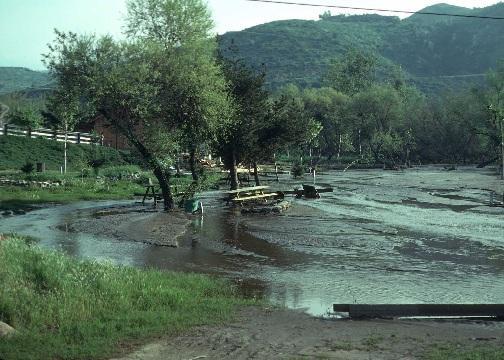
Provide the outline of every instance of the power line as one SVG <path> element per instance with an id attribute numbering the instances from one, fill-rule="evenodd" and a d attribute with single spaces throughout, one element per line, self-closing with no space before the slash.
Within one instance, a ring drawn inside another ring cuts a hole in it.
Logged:
<path id="1" fill-rule="evenodd" d="M 438 16 L 443 16 L 465 18 L 487 19 L 494 20 L 504 20 L 504 17 L 486 16 L 479 15 L 459 14 L 454 14 L 431 12 L 419 12 L 400 10 L 385 9 L 371 8 L 355 7 L 334 5 L 322 4 L 315 4 L 295 2 L 288 1 L 272 0 L 246 0 L 244 1 L 254 2 L 286 5 L 305 6 L 311 7 L 332 8 L 351 10 L 373 11 L 378 12 L 400 13 L 407 14 L 431 15 Z"/>

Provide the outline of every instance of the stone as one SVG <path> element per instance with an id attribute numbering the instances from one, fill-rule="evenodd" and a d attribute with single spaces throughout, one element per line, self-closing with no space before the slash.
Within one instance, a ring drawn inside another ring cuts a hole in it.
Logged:
<path id="1" fill-rule="evenodd" d="M 16 334 L 17 332 L 16 330 L 7 324 L 3 322 L 0 321 L 0 338 L 4 338 L 12 336 Z"/>

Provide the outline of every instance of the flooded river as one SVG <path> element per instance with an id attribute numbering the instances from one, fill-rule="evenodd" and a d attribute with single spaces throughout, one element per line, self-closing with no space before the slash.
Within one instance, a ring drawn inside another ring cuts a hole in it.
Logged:
<path id="1" fill-rule="evenodd" d="M 181 240 L 178 248 L 161 247 L 102 236 L 72 232 L 72 222 L 101 208 L 132 203 L 128 202 L 80 203 L 37 210 L 26 215 L 0 219 L 0 232 L 13 232 L 39 237 L 41 246 L 60 249 L 77 257 L 105 259 L 134 266 L 209 273 L 226 276 L 240 284 L 243 291 L 292 308 L 302 308 L 313 315 L 323 315 L 336 303 L 501 303 L 504 296 L 504 209 L 487 207 L 491 189 L 503 193 L 502 184 L 492 171 L 466 168 L 451 172 L 432 167 L 401 172 L 391 172 L 379 170 L 332 172 L 316 177 L 317 185 L 334 187 L 334 193 L 324 193 L 320 200 L 293 200 L 293 208 L 281 215 L 242 215 L 223 206 L 220 192 L 205 193 L 202 197 L 206 213 L 193 219 L 190 232 Z M 271 183 L 272 188 L 291 189 L 302 182 L 286 178 L 281 184 Z M 310 177 L 303 182 L 312 182 Z"/>

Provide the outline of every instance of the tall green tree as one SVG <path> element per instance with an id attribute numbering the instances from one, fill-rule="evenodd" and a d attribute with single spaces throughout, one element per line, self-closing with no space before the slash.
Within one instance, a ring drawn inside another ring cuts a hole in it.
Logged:
<path id="1" fill-rule="evenodd" d="M 175 120 L 177 128 L 182 132 L 181 146 L 189 151 L 191 172 L 194 180 L 198 181 L 197 156 L 200 150 L 214 140 L 219 127 L 228 118 L 229 106 L 224 78 L 214 56 L 217 45 L 212 33 L 213 23 L 210 13 L 204 2 L 200 0 L 128 0 L 127 34 L 130 39 L 153 42 L 161 46 L 165 51 L 165 56 L 174 59 L 176 64 L 171 61 L 167 69 L 167 62 L 159 64 L 163 76 L 159 81 L 163 82 L 163 112 Z"/>
<path id="2" fill-rule="evenodd" d="M 258 182 L 257 171 L 257 161 L 260 156 L 259 135 L 261 128 L 266 122 L 269 110 L 268 94 L 264 89 L 264 74 L 255 72 L 239 59 L 226 59 L 221 56 L 220 60 L 223 71 L 229 83 L 229 90 L 235 105 L 235 111 L 233 121 L 219 137 L 217 143 L 217 151 L 221 156 L 226 167 L 230 172 L 231 189 L 236 189 L 239 185 L 237 170 L 238 163 L 254 164 L 256 182 Z"/>
<path id="3" fill-rule="evenodd" d="M 93 113 L 102 115 L 136 148 L 153 171 L 159 182 L 164 200 L 165 210 L 173 209 L 174 203 L 169 181 L 171 175 L 169 169 L 185 139 L 188 120 L 205 121 L 209 118 L 216 119 L 227 105 L 224 81 L 219 76 L 218 68 L 208 62 L 208 27 L 199 24 L 212 24 L 207 11 L 202 11 L 202 2 L 193 0 L 176 1 L 164 0 L 137 1 L 133 0 L 128 3 L 128 37 L 126 41 L 118 42 L 109 37 L 82 36 L 59 33 L 46 58 L 47 65 L 59 83 L 75 83 L 82 101 Z M 213 73 L 203 73 L 208 70 L 212 66 Z M 201 60 L 199 49 L 205 58 Z M 152 34 L 159 34 L 158 39 Z"/>
<path id="4" fill-rule="evenodd" d="M 501 178 L 504 179 L 504 58 L 498 62 L 496 67 L 487 74 L 487 78 L 488 88 L 486 98 L 488 106 L 490 122 L 487 123 L 489 137 L 494 149 L 498 149 L 498 145 L 500 142 L 500 152 L 499 156 L 501 161 L 499 162 L 501 167 Z"/>

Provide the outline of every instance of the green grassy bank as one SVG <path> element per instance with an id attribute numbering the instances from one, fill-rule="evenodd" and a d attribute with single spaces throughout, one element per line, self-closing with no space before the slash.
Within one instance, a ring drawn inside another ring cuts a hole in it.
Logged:
<path id="1" fill-rule="evenodd" d="M 94 177 L 81 177 L 79 173 L 70 173 L 64 176 L 54 173 L 50 173 L 27 175 L 9 175 L 8 178 L 15 179 L 41 181 L 61 181 L 61 185 L 57 187 L 43 188 L 36 186 L 0 186 L 0 210 L 13 210 L 30 208 L 31 205 L 47 203 L 67 203 L 75 201 L 88 200 L 110 200 L 129 199 L 133 198 L 134 193 L 144 191 L 144 187 L 141 183 L 141 178 L 137 181 L 115 179 L 111 179 L 104 177 L 97 179 Z"/>
<path id="2" fill-rule="evenodd" d="M 155 184 L 156 180 L 151 172 L 141 170 L 138 166 L 131 165 L 107 167 L 100 169 L 98 178 L 92 174 L 85 176 L 80 172 L 69 172 L 66 176 L 54 171 L 49 171 L 45 173 L 35 173 L 27 175 L 19 172 L 3 172 L 5 178 L 32 181 L 59 181 L 63 184 L 57 187 L 45 188 L 34 186 L 0 186 L 0 211 L 5 210 L 29 209 L 31 205 L 50 203 L 67 203 L 75 201 L 96 200 L 120 200 L 132 199 L 135 194 L 143 194 L 145 190 L 145 185 L 149 176 Z M 171 178 L 172 191 L 176 194 L 186 192 L 191 186 L 191 191 L 196 192 L 208 190 L 217 186 L 220 177 L 219 173 L 207 172 L 200 180 L 196 187 L 193 183 L 190 175 Z"/>
<path id="3" fill-rule="evenodd" d="M 12 136 L 0 136 L 0 170 L 11 169 L 19 169 L 27 162 L 37 163 L 42 162 L 46 164 L 46 168 L 50 170 L 59 170 L 63 163 L 64 143 L 51 140 L 36 138 L 31 138 Z M 116 150 L 108 147 L 92 145 L 68 144 L 68 165 L 70 169 L 76 170 L 80 170 L 85 167 L 89 167 L 89 163 L 95 161 L 99 161 L 107 166 L 122 165 L 136 161 L 129 152 Z"/>
<path id="4" fill-rule="evenodd" d="M 155 336 L 179 333 L 196 325 L 220 323 L 230 319 L 236 306 L 250 304 L 251 301 L 239 299 L 230 285 L 223 281 L 201 275 L 145 270 L 87 261 L 78 261 L 60 253 L 43 250 L 21 238 L 11 236 L 0 241 L 0 320 L 9 324 L 19 331 L 18 335 L 0 341 L 0 358 L 4 360 L 21 359 L 102 359 L 118 353 L 134 344 L 139 344 Z"/>

